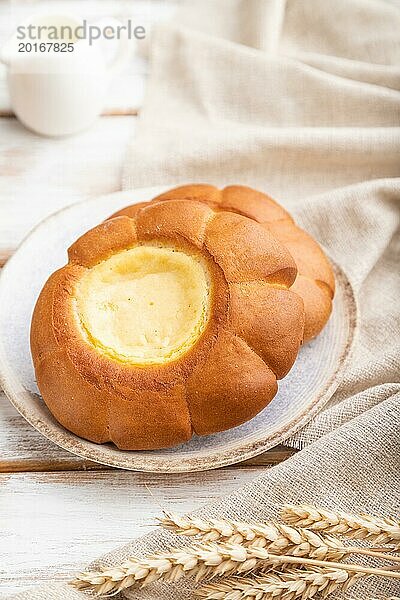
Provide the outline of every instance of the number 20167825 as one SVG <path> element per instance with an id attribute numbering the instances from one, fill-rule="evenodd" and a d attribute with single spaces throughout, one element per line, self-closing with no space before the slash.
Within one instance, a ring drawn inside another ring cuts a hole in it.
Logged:
<path id="1" fill-rule="evenodd" d="M 74 43 L 56 42 L 44 42 L 36 43 L 26 42 L 22 42 L 18 44 L 18 52 L 23 53 L 38 52 L 42 53 L 49 52 L 74 52 Z"/>

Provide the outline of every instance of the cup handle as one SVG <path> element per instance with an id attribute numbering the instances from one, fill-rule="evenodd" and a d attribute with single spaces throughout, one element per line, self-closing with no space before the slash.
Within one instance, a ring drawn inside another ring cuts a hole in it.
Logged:
<path id="1" fill-rule="evenodd" d="M 111 76 L 117 75 L 122 69 L 125 64 L 132 55 L 133 53 L 134 44 L 128 38 L 125 31 L 123 31 L 122 36 L 118 41 L 118 46 L 114 56 L 108 65 L 108 71 Z M 113 18 L 102 19 L 96 23 L 103 27 L 109 25 L 115 28 L 119 27 L 123 27 L 123 23 L 119 19 L 112 17 Z"/>

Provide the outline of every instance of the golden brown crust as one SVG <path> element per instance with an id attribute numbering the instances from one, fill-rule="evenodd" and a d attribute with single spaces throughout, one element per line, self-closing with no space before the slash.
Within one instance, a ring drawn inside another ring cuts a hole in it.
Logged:
<path id="1" fill-rule="evenodd" d="M 110 439 L 120 448 L 140 450 L 174 446 L 189 440 L 192 436 L 192 428 L 190 416 L 185 396 L 185 388 L 182 383 L 162 391 L 147 390 L 130 390 L 128 398 L 113 396 L 110 409 L 109 432 Z M 151 410 L 151 407 L 156 407 L 156 410 Z"/>
<path id="2" fill-rule="evenodd" d="M 278 380 L 283 378 L 291 368 L 296 358 L 299 348 L 299 342 L 302 338 L 304 326 L 304 320 L 298 317 L 302 313 L 303 303 L 299 295 L 290 290 L 263 285 L 260 281 L 247 283 L 231 285 L 231 326 L 234 332 L 246 341 L 249 346 L 259 355 L 275 374 Z M 258 327 L 253 326 L 258 320 Z"/>
<path id="3" fill-rule="evenodd" d="M 293 223 L 293 220 L 289 213 L 280 205 L 264 193 L 249 188 L 244 186 L 232 185 L 224 188 L 221 192 L 221 199 L 219 205 L 220 209 L 236 212 L 254 220 L 260 223 L 270 222 L 274 222 L 286 219 Z"/>
<path id="4" fill-rule="evenodd" d="M 250 418 L 267 405 L 276 393 L 277 379 L 287 372 L 295 360 L 302 337 L 303 303 L 289 288 L 296 276 L 296 269 L 289 253 L 260 225 L 245 217 L 222 211 L 216 212 L 203 203 L 179 200 L 146 205 L 132 211 L 134 218 L 124 216 L 112 219 L 89 231 L 72 245 L 69 251 L 69 263 L 50 277 L 39 297 L 33 316 L 31 330 L 31 348 L 39 388 L 47 405 L 58 420 L 76 434 L 96 442 L 112 441 L 121 449 L 149 449 L 176 445 L 188 440 L 193 433 L 206 434 L 237 425 Z M 75 309 L 77 284 L 88 269 L 115 253 L 139 244 L 167 245 L 202 258 L 206 262 L 212 284 L 210 318 L 202 334 L 190 350 L 174 361 L 158 365 L 139 366 L 113 359 L 91 343 L 84 333 Z M 268 347 L 262 340 L 267 329 Z"/>
<path id="5" fill-rule="evenodd" d="M 212 349 L 205 363 L 199 366 L 189 378 L 187 385 L 187 398 L 194 431 L 200 435 L 207 435 L 234 427 L 252 418 L 265 407 L 267 398 L 271 398 L 276 394 L 277 388 L 276 378 L 272 371 L 258 355 L 252 351 L 242 339 L 228 331 L 222 333 L 217 342 Z"/>
<path id="6" fill-rule="evenodd" d="M 91 267 L 98 262 L 125 248 L 129 245 L 133 245 L 137 238 L 135 221 L 125 216 L 121 216 L 111 220 L 106 220 L 97 227 L 87 232 L 72 244 L 68 251 L 69 262 L 87 267 Z"/>
<path id="7" fill-rule="evenodd" d="M 205 184 L 190 184 L 169 190 L 153 199 L 151 203 L 156 203 L 187 199 L 201 201 L 216 210 L 230 211 L 249 218 L 257 222 L 272 233 L 275 238 L 288 249 L 296 264 L 299 279 L 293 288 L 303 298 L 305 307 L 305 318 L 304 341 L 308 341 L 320 333 L 325 325 L 331 313 L 335 286 L 333 271 L 328 259 L 319 245 L 309 234 L 297 226 L 289 213 L 270 197 L 263 193 L 248 187 L 239 185 L 228 186 L 221 190 L 213 186 Z M 136 204 L 121 210 L 115 215 L 122 215 L 133 216 L 136 212 Z M 303 278 L 309 279 L 306 284 Z"/>
<path id="8" fill-rule="evenodd" d="M 61 348 L 54 352 L 48 352 L 41 361 L 34 361 L 37 384 L 48 407 L 59 422 L 65 427 L 77 435 L 98 443 L 109 441 L 108 426 L 108 414 L 112 396 L 103 388 L 96 387 L 85 377 L 81 375 L 69 357 L 66 349 Z"/>
<path id="9" fill-rule="evenodd" d="M 31 329 L 35 331 L 35 335 L 31 337 L 30 343 L 32 355 L 37 363 L 41 361 L 46 354 L 59 350 L 59 346 L 54 332 L 52 316 L 52 310 L 49 309 L 53 304 L 54 292 L 60 284 L 62 279 L 63 269 L 60 269 L 52 274 L 47 281 L 45 285 L 45 293 L 41 292 L 36 303 L 32 318 Z"/>
<path id="10" fill-rule="evenodd" d="M 191 184 L 182 186 L 171 189 L 153 199 L 156 201 L 161 201 L 174 199 L 187 200 L 192 200 L 206 203 L 213 208 L 218 208 L 220 201 L 220 191 L 214 186 L 207 184 Z"/>
<path id="11" fill-rule="evenodd" d="M 294 282 L 297 272 L 295 264 L 291 256 L 279 242 L 271 235 L 265 236 L 262 227 L 253 221 L 231 212 L 221 212 L 216 214 L 207 227 L 205 242 L 206 246 L 223 270 L 228 281 L 232 282 L 251 281 L 260 279 L 272 283 L 284 285 L 288 287 Z"/>
<path id="12" fill-rule="evenodd" d="M 307 316 L 304 328 L 304 339 L 309 340 L 317 336 L 323 328 L 328 320 L 332 311 L 331 290 L 323 284 L 319 284 L 319 282 L 299 275 L 291 288 L 295 292 L 303 299 L 305 313 Z"/>
<path id="13" fill-rule="evenodd" d="M 320 247 L 310 235 L 298 227 L 287 221 L 269 223 L 266 228 L 284 244 L 295 259 L 299 274 L 310 279 L 325 283 L 329 291 L 330 298 L 333 298 L 335 287 L 335 283 L 332 268 L 326 256 Z"/>
<path id="14" fill-rule="evenodd" d="M 202 247 L 204 239 L 204 234 L 207 223 L 214 214 L 212 210 L 205 205 L 197 202 L 181 202 L 172 201 L 159 205 L 161 206 L 149 204 L 137 213 L 136 217 L 137 229 L 139 238 L 144 240 L 159 237 L 166 237 L 177 240 L 184 239 L 200 248 Z"/>

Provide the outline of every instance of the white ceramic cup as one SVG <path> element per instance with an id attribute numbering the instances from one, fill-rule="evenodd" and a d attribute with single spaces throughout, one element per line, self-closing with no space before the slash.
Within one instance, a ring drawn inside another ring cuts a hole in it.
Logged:
<path id="1" fill-rule="evenodd" d="M 20 41 L 16 32 L 1 50 L 0 59 L 8 68 L 7 74 L 12 108 L 19 120 L 28 128 L 39 134 L 49 136 L 61 136 L 73 134 L 89 127 L 104 108 L 106 93 L 113 76 L 120 68 L 132 51 L 132 43 L 126 38 L 118 39 L 118 48 L 113 60 L 108 65 L 101 41 L 97 40 L 90 44 L 88 39 L 64 39 L 72 44 L 73 51 L 18 52 Z M 83 19 L 74 15 L 46 13 L 32 16 L 21 25 L 69 26 L 74 29 L 83 24 Z M 115 19 L 107 19 L 107 25 L 122 25 Z M 34 41 L 25 39 L 24 42 L 34 43 Z M 38 45 L 41 41 L 51 40 L 37 40 Z"/>

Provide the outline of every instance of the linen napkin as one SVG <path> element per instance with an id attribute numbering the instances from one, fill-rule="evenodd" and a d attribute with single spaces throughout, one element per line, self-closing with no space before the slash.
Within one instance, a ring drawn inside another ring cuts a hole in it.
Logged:
<path id="1" fill-rule="evenodd" d="M 341 384 L 324 411 L 286 443 L 303 449 L 296 456 L 273 468 L 236 493 L 198 511 L 204 516 L 225 516 L 250 520 L 275 517 L 282 502 L 306 502 L 343 510 L 397 515 L 400 504 L 399 480 L 400 464 L 400 307 L 399 260 L 400 140 L 400 8 L 392 3 L 370 0 L 286 0 L 201 0 L 186 3 L 174 23 L 153 31 L 150 81 L 138 129 L 128 151 L 123 180 L 124 189 L 161 184 L 200 182 L 224 185 L 240 182 L 266 191 L 293 212 L 300 224 L 317 238 L 345 270 L 357 295 L 361 316 L 360 331 L 353 358 Z M 178 543 L 171 533 L 157 530 L 101 558 L 94 566 L 118 564 L 131 554 L 142 555 Z M 192 597 L 193 584 L 185 580 L 173 585 L 157 584 L 145 590 L 126 592 L 124 597 L 139 600 L 186 600 Z M 394 581 L 373 579 L 361 580 L 344 595 L 338 594 L 331 598 L 382 598 L 400 594 L 400 586 Z M 20 600 L 76 600 L 87 597 L 59 583 L 14 597 Z"/>
<path id="2" fill-rule="evenodd" d="M 347 274 L 357 294 L 361 315 L 361 330 L 351 366 L 339 388 L 323 412 L 287 443 L 300 448 L 379 402 L 399 388 L 400 326 L 398 262 L 400 255 L 398 234 L 400 193 L 400 6 L 373 0 L 337 0 L 333 3 L 314 0 L 206 0 L 186 3 L 177 18 L 183 25 L 161 27 L 153 34 L 150 79 L 137 133 L 129 148 L 123 176 L 123 189 L 162 184 L 201 182 L 223 186 L 235 183 L 250 185 L 272 195 L 292 212 L 300 224 L 322 243 Z"/>

